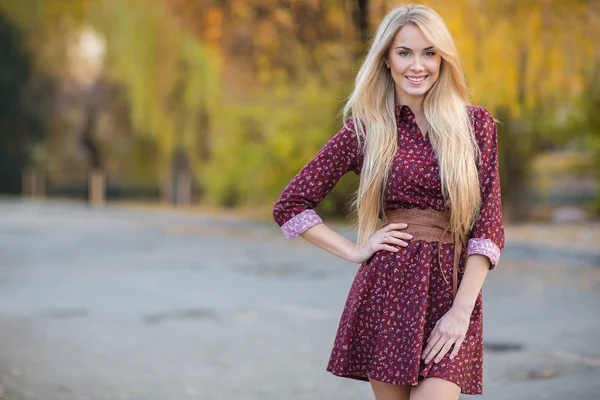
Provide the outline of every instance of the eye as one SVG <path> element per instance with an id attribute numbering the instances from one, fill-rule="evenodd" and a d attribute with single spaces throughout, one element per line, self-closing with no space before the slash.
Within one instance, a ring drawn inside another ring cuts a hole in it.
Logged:
<path id="1" fill-rule="evenodd" d="M 425 54 L 427 55 L 425 56 L 432 57 L 436 55 L 436 53 L 432 51 L 427 51 Z"/>
<path id="2" fill-rule="evenodd" d="M 407 51 L 402 51 L 398 53 L 400 56 L 405 57 L 409 55 L 409 52 Z"/>

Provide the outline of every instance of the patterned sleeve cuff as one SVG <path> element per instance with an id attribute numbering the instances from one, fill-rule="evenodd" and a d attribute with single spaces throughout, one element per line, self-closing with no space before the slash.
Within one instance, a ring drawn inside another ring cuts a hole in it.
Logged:
<path id="1" fill-rule="evenodd" d="M 501 251 L 499 247 L 491 240 L 482 238 L 471 238 L 468 242 L 467 256 L 474 254 L 480 254 L 488 257 L 491 264 L 490 269 L 493 269 L 498 263 Z"/>
<path id="2" fill-rule="evenodd" d="M 298 214 L 289 220 L 281 226 L 282 231 L 287 239 L 291 239 L 297 236 L 310 228 L 315 225 L 323 222 L 322 220 L 315 211 L 311 209 L 307 209 Z"/>

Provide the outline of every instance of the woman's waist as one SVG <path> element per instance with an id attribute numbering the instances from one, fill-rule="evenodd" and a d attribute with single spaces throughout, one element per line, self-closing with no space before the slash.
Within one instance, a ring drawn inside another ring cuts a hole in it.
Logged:
<path id="1" fill-rule="evenodd" d="M 418 240 L 439 241 L 443 243 L 454 243 L 454 238 L 450 226 L 450 211 L 440 211 L 433 209 L 424 209 L 413 208 L 409 209 L 402 209 L 386 210 L 383 220 L 383 226 L 393 223 L 405 223 L 409 226 L 405 228 L 401 228 L 402 231 L 410 234 L 413 236 L 412 240 Z"/>

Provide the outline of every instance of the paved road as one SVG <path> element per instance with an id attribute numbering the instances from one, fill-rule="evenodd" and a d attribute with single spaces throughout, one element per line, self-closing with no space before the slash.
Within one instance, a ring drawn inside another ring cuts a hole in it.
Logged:
<path id="1" fill-rule="evenodd" d="M 276 226 L 232 219 L 110 206 L 98 210 L 67 202 L 26 202 L 3 200 L 0 205 L 0 385 L 5 400 L 176 400 L 183 399 L 302 400 L 373 399 L 368 384 L 332 376 L 324 370 L 347 291 L 358 266 L 322 251 L 299 238 L 288 242 Z M 576 253 L 547 252 L 508 240 L 499 267 L 489 274 L 484 287 L 485 332 L 484 395 L 479 397 L 486 400 L 545 399 L 600 399 L 600 267 L 597 254 L 587 254 L 578 259 Z"/>

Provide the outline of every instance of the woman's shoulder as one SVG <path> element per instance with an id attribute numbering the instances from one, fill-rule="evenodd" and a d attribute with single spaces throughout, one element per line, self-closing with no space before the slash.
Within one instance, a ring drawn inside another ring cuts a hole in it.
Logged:
<path id="1" fill-rule="evenodd" d="M 495 130 L 496 128 L 496 120 L 489 111 L 485 108 L 481 106 L 475 105 L 468 105 L 467 108 L 467 113 L 471 122 L 473 129 L 475 133 L 478 137 Z"/>
<path id="2" fill-rule="evenodd" d="M 481 149 L 490 149 L 495 148 L 497 141 L 497 127 L 496 122 L 491 113 L 485 107 L 474 105 L 468 105 L 468 113 L 473 129 L 474 134 L 478 144 Z"/>
<path id="3" fill-rule="evenodd" d="M 353 133 L 357 133 L 357 131 L 356 127 L 357 123 L 361 125 L 363 131 L 367 130 L 366 129 L 366 124 L 362 121 L 359 120 L 353 116 L 349 116 L 345 119 L 344 123 L 344 127 L 348 129 Z"/>
<path id="4" fill-rule="evenodd" d="M 352 116 L 348 116 L 344 121 L 343 125 L 338 133 L 340 133 L 345 137 L 346 137 L 353 147 L 355 147 L 359 153 L 362 153 L 364 144 L 364 135 L 366 132 L 366 126 L 364 122 L 357 119 Z M 362 131 L 362 135 L 358 132 L 357 125 L 360 124 Z"/>
<path id="5" fill-rule="evenodd" d="M 331 154 L 339 155 L 344 154 L 344 156 L 360 157 L 362 150 L 360 143 L 359 136 L 356 131 L 354 118 L 348 117 L 342 121 L 342 125 L 337 131 L 327 142 L 324 146 L 324 150 L 328 151 Z"/>
<path id="6" fill-rule="evenodd" d="M 467 105 L 467 113 L 472 122 L 486 122 L 493 121 L 494 119 L 491 113 L 485 108 L 481 106 L 477 105 Z"/>

